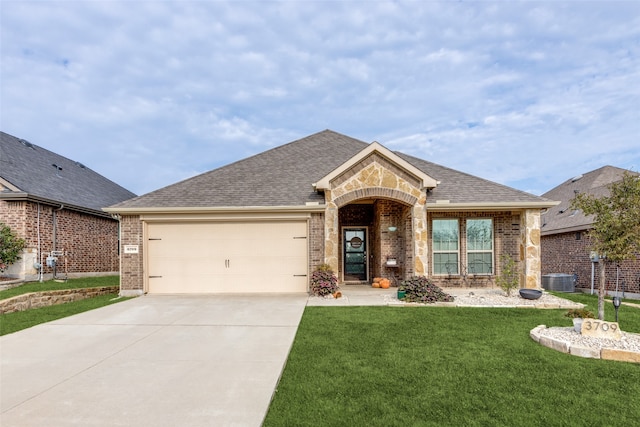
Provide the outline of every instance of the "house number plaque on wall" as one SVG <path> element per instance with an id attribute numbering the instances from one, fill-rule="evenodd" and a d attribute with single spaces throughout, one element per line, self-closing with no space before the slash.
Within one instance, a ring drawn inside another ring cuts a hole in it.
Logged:
<path id="1" fill-rule="evenodd" d="M 589 319 L 587 318 L 582 321 L 581 334 L 584 336 L 589 336 L 597 338 L 607 338 L 616 340 L 620 340 L 622 336 L 619 326 L 617 322 L 608 322 L 595 319 Z"/>

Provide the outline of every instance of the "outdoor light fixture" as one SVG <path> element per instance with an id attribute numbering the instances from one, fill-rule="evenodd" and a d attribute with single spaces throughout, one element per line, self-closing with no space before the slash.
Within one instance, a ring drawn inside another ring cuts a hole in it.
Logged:
<path id="1" fill-rule="evenodd" d="M 616 317 L 616 322 L 618 322 L 618 310 L 621 304 L 621 300 L 620 297 L 616 296 L 612 298 L 612 301 L 615 309 Z"/>
<path id="2" fill-rule="evenodd" d="M 391 232 L 395 232 L 397 229 L 397 227 L 393 226 L 389 226 L 388 229 Z"/>

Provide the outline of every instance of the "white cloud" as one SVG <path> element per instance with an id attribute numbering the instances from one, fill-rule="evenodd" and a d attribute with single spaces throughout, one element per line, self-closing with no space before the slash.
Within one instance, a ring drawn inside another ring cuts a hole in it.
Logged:
<path id="1" fill-rule="evenodd" d="M 0 101 L 3 130 L 78 160 L 139 194 L 329 127 L 367 141 L 376 140 L 393 148 L 480 176 L 540 193 L 571 177 L 607 163 L 626 168 L 640 164 L 637 136 L 640 132 L 640 2 L 441 2 L 387 1 L 365 2 L 152 1 L 66 2 L 28 0 L 3 2 Z M 136 169 L 136 176 L 119 172 Z"/>

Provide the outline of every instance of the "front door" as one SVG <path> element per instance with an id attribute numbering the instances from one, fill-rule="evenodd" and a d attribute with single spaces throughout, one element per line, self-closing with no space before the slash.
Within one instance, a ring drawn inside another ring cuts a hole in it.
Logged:
<path id="1" fill-rule="evenodd" d="M 344 281 L 368 281 L 367 245 L 367 228 L 344 228 L 343 231 L 344 276 Z"/>

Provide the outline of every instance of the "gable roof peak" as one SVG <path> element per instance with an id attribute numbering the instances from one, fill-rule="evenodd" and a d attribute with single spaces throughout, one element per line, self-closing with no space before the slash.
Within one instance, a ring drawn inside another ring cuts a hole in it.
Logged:
<path id="1" fill-rule="evenodd" d="M 439 182 L 433 178 L 384 146 L 376 141 L 374 141 L 357 153 L 314 184 L 316 190 L 330 189 L 331 185 L 331 181 L 353 167 L 372 154 L 376 153 L 380 155 L 415 177 L 421 182 L 422 188 L 435 188 Z"/>

